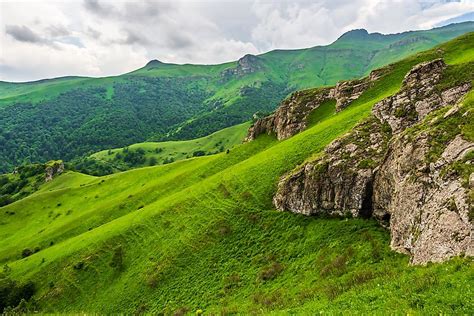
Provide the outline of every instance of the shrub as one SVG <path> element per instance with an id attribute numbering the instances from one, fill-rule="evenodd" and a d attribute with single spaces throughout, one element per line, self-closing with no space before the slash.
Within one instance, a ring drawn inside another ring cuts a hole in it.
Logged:
<path id="1" fill-rule="evenodd" d="M 28 248 L 24 248 L 26 249 L 23 249 L 21 256 L 22 254 L 22 258 L 25 258 L 32 255 L 33 253 L 34 252 L 30 249 Z"/>
<path id="2" fill-rule="evenodd" d="M 81 261 L 77 263 L 72 267 L 76 270 L 80 270 L 83 269 L 84 265 L 85 265 L 83 261 Z"/>
<path id="3" fill-rule="evenodd" d="M 26 302 L 31 299 L 35 292 L 35 285 L 30 281 L 23 284 L 19 284 L 15 281 L 9 278 L 0 278 L 0 312 L 7 308 L 13 308 L 19 305 L 22 300 Z"/>
<path id="4" fill-rule="evenodd" d="M 269 307 L 277 306 L 282 304 L 283 302 L 282 296 L 280 292 L 281 291 L 276 291 L 272 293 L 265 293 L 259 292 L 253 295 L 253 299 L 254 303 Z"/>
<path id="5" fill-rule="evenodd" d="M 115 248 L 114 251 L 110 264 L 110 266 L 116 269 L 117 270 L 122 270 L 123 268 L 123 260 L 124 252 L 122 246 L 119 246 Z"/>
<path id="6" fill-rule="evenodd" d="M 342 286 L 338 284 L 329 284 L 324 287 L 324 291 L 329 300 L 333 300 L 338 296 L 344 292 L 344 290 Z"/>
<path id="7" fill-rule="evenodd" d="M 185 306 L 179 308 L 175 311 L 174 311 L 173 315 L 176 316 L 182 316 L 188 313 L 189 312 L 189 308 Z"/>
<path id="8" fill-rule="evenodd" d="M 345 273 L 346 271 L 347 265 L 347 261 L 353 256 L 354 252 L 353 247 L 348 247 L 350 248 L 347 248 L 344 254 L 338 256 L 333 260 L 322 268 L 320 272 L 320 275 L 324 277 L 330 275 L 334 275 L 339 276 Z"/>
<path id="9" fill-rule="evenodd" d="M 265 281 L 273 279 L 277 276 L 283 271 L 283 267 L 280 263 L 276 262 L 273 262 L 270 266 L 266 267 L 260 272 L 259 277 L 261 280 Z"/>
<path id="10" fill-rule="evenodd" d="M 237 287 L 240 285 L 241 279 L 240 275 L 236 273 L 234 273 L 224 278 L 224 291 L 227 292 L 233 288 Z"/>
<path id="11" fill-rule="evenodd" d="M 155 166 L 157 163 L 157 158 L 155 157 L 150 157 L 149 161 L 149 165 L 151 166 Z"/>
<path id="12" fill-rule="evenodd" d="M 198 150 L 193 152 L 193 157 L 203 156 L 207 154 L 205 152 L 201 150 Z"/>

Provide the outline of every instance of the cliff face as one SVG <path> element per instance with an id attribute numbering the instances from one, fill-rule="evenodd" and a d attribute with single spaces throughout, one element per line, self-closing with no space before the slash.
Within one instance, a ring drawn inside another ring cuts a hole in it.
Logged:
<path id="1" fill-rule="evenodd" d="M 257 120 L 249 130 L 246 140 L 252 140 L 262 134 L 275 134 L 279 140 L 288 138 L 303 130 L 307 127 L 307 118 L 310 113 L 324 102 L 333 97 L 333 89 L 327 88 L 322 89 L 298 91 L 294 93 L 287 99 L 283 101 L 275 112 L 269 116 Z"/>
<path id="2" fill-rule="evenodd" d="M 290 174 L 282 178 L 278 186 L 278 190 L 274 198 L 274 203 L 277 208 L 307 215 L 326 213 L 334 215 L 343 215 L 349 211 L 353 216 L 362 216 L 366 217 L 371 215 L 372 184 L 374 179 L 374 168 L 381 162 L 391 133 L 374 117 L 356 126 L 354 132 L 330 144 L 325 150 L 324 155 L 316 160 L 307 163 Z"/>
<path id="3" fill-rule="evenodd" d="M 393 96 L 383 100 L 374 106 L 373 113 L 378 119 L 389 124 L 394 133 L 398 133 L 410 126 L 426 117 L 432 111 L 450 104 L 454 103 L 471 88 L 470 82 L 447 89 L 440 93 L 436 87 L 446 66 L 442 59 L 437 59 L 433 61 L 420 64 L 414 67 L 404 78 L 401 91 Z"/>
<path id="4" fill-rule="evenodd" d="M 446 66 L 440 59 L 415 66 L 407 75 L 398 93 L 374 105 L 372 116 L 357 126 L 348 134 L 329 145 L 322 156 L 303 165 L 281 179 L 274 200 L 275 206 L 279 209 L 308 215 L 322 213 L 341 215 L 350 212 L 353 216 L 374 217 L 391 230 L 391 246 L 394 250 L 410 254 L 414 264 L 443 260 L 464 253 L 473 256 L 473 208 L 471 199 L 474 194 L 469 179 L 474 177 L 470 173 L 473 158 L 474 144 L 463 136 L 463 128 L 471 126 L 474 119 L 473 110 L 458 103 L 471 88 L 469 82 L 441 89 L 439 84 Z M 359 97 L 359 90 L 355 89 L 356 96 L 348 96 L 348 100 Z M 454 105 L 450 109 L 445 106 Z"/>
<path id="5" fill-rule="evenodd" d="M 275 134 L 279 140 L 288 138 L 304 130 L 307 126 L 307 119 L 311 112 L 327 101 L 332 100 L 336 100 L 336 111 L 340 111 L 353 101 L 357 99 L 372 83 L 383 75 L 383 70 L 375 70 L 367 77 L 359 80 L 343 81 L 339 82 L 335 87 L 312 89 L 294 92 L 288 99 L 283 101 L 274 113 L 266 117 L 257 120 L 249 130 L 246 140 L 249 141 L 254 139 L 261 134 Z"/>
<path id="6" fill-rule="evenodd" d="M 474 255 L 472 232 L 473 226 L 469 218 L 469 209 L 473 207 L 469 197 L 469 189 L 463 186 L 463 179 L 450 169 L 454 163 L 462 161 L 470 151 L 474 151 L 474 143 L 464 140 L 459 134 L 450 142 L 441 155 L 435 162 L 428 164 L 426 158 L 429 153 L 431 140 L 429 134 L 422 132 L 412 140 L 406 137 L 398 137 L 392 142 L 385 160 L 376 174 L 374 181 L 373 213 L 376 218 L 390 218 L 391 246 L 394 250 L 411 255 L 412 263 L 425 263 L 431 261 L 441 261 L 453 256 L 461 254 Z"/>

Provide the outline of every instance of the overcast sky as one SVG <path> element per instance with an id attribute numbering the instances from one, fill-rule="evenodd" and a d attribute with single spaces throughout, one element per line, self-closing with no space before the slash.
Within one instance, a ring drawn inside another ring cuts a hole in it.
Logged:
<path id="1" fill-rule="evenodd" d="M 146 62 L 152 59 L 176 63 L 219 63 L 237 59 L 247 53 L 256 54 L 277 48 L 299 48 L 329 44 L 346 31 L 357 28 L 364 28 L 371 32 L 390 33 L 429 28 L 448 20 L 474 11 L 474 0 L 306 0 L 280 1 L 236 0 L 204 1 L 176 0 L 170 1 L 46 0 L 42 1 L 0 0 L 0 80 L 21 81 L 69 75 L 103 76 L 124 73 L 143 66 Z"/>

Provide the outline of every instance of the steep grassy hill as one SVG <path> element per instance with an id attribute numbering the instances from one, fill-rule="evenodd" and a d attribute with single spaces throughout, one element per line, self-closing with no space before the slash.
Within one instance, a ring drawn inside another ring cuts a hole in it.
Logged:
<path id="1" fill-rule="evenodd" d="M 407 32 L 393 35 L 369 34 L 363 30 L 349 31 L 331 45 L 297 50 L 276 50 L 257 56 L 246 55 L 238 61 L 217 65 L 176 65 L 152 61 L 143 68 L 121 76 L 102 78 L 67 77 L 27 83 L 14 83 L 0 82 L 0 172 L 5 172 L 22 163 L 47 161 L 53 159 L 63 159 L 68 160 L 104 149 L 120 147 L 143 141 L 174 140 L 190 139 L 207 135 L 220 129 L 247 121 L 258 111 L 262 114 L 273 110 L 280 100 L 296 89 L 335 84 L 339 80 L 359 77 L 367 74 L 374 68 L 393 62 L 413 53 L 429 48 L 465 33 L 474 30 L 474 23 L 467 22 L 426 31 Z"/>
<path id="2" fill-rule="evenodd" d="M 389 233 L 372 220 L 312 218 L 274 211 L 271 201 L 279 176 L 317 154 L 335 138 L 343 134 L 368 115 L 374 103 L 398 91 L 404 76 L 415 64 L 441 57 L 452 67 L 468 65 L 473 62 L 474 37 L 473 32 L 433 50 L 418 54 L 389 66 L 389 71 L 347 108 L 336 114 L 326 108 L 320 121 L 312 118 L 312 127 L 282 142 L 264 134 L 250 143 L 239 145 L 228 153 L 192 158 L 165 165 L 142 168 L 103 177 L 94 177 L 71 172 L 61 175 L 30 196 L 0 209 L 0 263 L 5 266 L 0 289 L 3 301 L 15 305 L 23 297 L 34 297 L 20 305 L 23 310 L 40 310 L 45 312 L 158 313 L 182 315 L 202 311 L 206 313 L 313 313 L 317 311 L 333 313 L 443 313 L 470 314 L 473 310 L 473 264 L 470 258 L 456 258 L 446 263 L 414 267 L 408 265 L 408 257 L 389 251 Z M 472 91 L 462 106 L 474 107 Z M 451 72 L 452 80 L 456 80 L 456 72 Z"/>

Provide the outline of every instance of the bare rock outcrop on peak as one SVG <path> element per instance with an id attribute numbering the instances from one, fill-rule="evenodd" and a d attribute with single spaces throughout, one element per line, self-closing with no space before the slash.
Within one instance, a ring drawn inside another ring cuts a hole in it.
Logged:
<path id="1" fill-rule="evenodd" d="M 258 56 L 248 54 L 240 58 L 237 62 L 237 66 L 233 68 L 228 68 L 221 72 L 221 76 L 224 81 L 228 79 L 233 76 L 238 76 L 240 77 L 257 71 L 263 68 L 263 64 L 261 60 Z"/>

